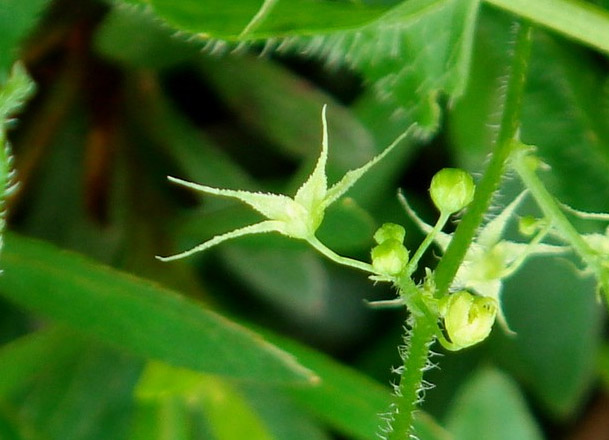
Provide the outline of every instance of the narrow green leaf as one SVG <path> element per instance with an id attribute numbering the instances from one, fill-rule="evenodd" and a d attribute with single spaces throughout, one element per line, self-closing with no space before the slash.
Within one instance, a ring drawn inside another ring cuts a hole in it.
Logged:
<path id="1" fill-rule="evenodd" d="M 142 356 L 162 360 L 174 365 L 236 378 L 277 382 L 311 382 L 315 379 L 311 372 L 299 365 L 293 357 L 271 345 L 253 333 L 221 316 L 206 310 L 193 302 L 161 287 L 90 261 L 79 255 L 61 251 L 48 244 L 10 235 L 5 256 L 6 273 L 0 278 L 0 291 L 3 296 L 27 308 Z"/>
<path id="2" fill-rule="evenodd" d="M 455 440 L 483 439 L 488 440 L 541 440 L 543 437 L 532 415 L 529 411 L 522 395 L 515 384 L 504 375 L 495 370 L 481 370 L 476 372 L 467 384 L 463 386 L 452 405 L 448 419 L 448 429 L 454 436 Z"/>
<path id="3" fill-rule="evenodd" d="M 295 400 L 321 419 L 339 431 L 356 439 L 367 440 L 374 438 L 379 431 L 378 428 L 381 424 L 380 414 L 387 412 L 392 401 L 392 396 L 389 388 L 381 385 L 368 377 L 333 360 L 325 355 L 292 341 L 272 335 L 266 335 L 274 343 L 296 355 L 302 364 L 314 369 L 321 379 L 320 386 L 313 388 L 291 387 L 286 389 Z M 446 440 L 450 439 L 447 433 L 426 414 L 418 411 L 415 421 L 417 435 L 420 440 Z"/>

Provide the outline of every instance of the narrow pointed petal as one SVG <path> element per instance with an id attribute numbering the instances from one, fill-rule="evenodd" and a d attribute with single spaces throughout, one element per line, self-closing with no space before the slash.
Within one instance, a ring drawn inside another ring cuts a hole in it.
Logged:
<path id="1" fill-rule="evenodd" d="M 416 125 L 412 125 L 381 153 L 359 168 L 347 172 L 343 178 L 328 190 L 323 204 L 324 208 L 331 204 L 340 197 L 353 185 L 373 166 L 381 160 L 399 144 L 403 140 L 415 130 Z"/>
<path id="2" fill-rule="evenodd" d="M 498 243 L 509 220 L 517 207 L 523 199 L 527 192 L 526 190 L 518 195 L 502 212 L 486 224 L 481 230 L 476 240 L 479 245 L 489 248 Z"/>
<path id="3" fill-rule="evenodd" d="M 580 218 L 588 220 L 609 221 L 609 213 L 604 213 L 588 212 L 577 210 L 561 202 L 561 207 L 567 212 L 576 216 Z"/>
<path id="4" fill-rule="evenodd" d="M 164 262 L 181 259 L 210 248 L 227 240 L 247 235 L 274 232 L 281 232 L 281 223 L 274 221 L 266 221 L 251 225 L 216 236 L 209 240 L 187 251 L 174 255 L 166 257 L 156 256 L 157 259 Z"/>
<path id="5" fill-rule="evenodd" d="M 283 220 L 288 206 L 294 205 L 294 201 L 287 196 L 267 193 L 251 192 L 240 190 L 235 190 L 219 189 L 186 181 L 181 179 L 169 176 L 168 180 L 172 182 L 191 189 L 208 194 L 237 199 L 249 205 L 263 215 L 272 220 Z"/>
<path id="6" fill-rule="evenodd" d="M 322 150 L 315 167 L 312 173 L 303 185 L 299 189 L 293 199 L 309 211 L 313 211 L 320 206 L 326 194 L 327 188 L 326 168 L 328 149 L 328 135 L 326 113 L 327 106 L 324 105 L 322 111 L 322 124 L 323 128 L 322 141 Z"/>

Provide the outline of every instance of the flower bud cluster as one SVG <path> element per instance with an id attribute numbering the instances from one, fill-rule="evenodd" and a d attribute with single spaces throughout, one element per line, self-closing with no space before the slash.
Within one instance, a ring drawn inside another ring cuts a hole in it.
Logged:
<path id="1" fill-rule="evenodd" d="M 399 225 L 391 223 L 384 223 L 373 236 L 377 244 L 371 251 L 372 266 L 376 272 L 382 275 L 393 277 L 397 276 L 403 271 L 407 264 L 409 259 L 409 253 L 403 244 L 405 235 L 405 231 L 403 227 Z"/>

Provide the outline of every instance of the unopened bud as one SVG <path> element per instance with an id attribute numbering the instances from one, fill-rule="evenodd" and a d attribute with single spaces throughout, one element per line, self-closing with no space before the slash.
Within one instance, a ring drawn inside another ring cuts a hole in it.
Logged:
<path id="1" fill-rule="evenodd" d="M 473 295 L 466 291 L 462 291 L 449 295 L 441 306 L 441 313 L 444 318 L 444 324 L 449 340 L 452 345 L 448 347 L 452 350 L 459 350 L 477 344 L 486 338 L 489 334 L 494 323 L 497 311 L 497 303 L 495 299 L 488 297 L 484 297 Z"/>
<path id="2" fill-rule="evenodd" d="M 441 213 L 450 214 L 460 211 L 468 205 L 473 199 L 475 188 L 473 180 L 470 174 L 463 170 L 452 168 L 445 168 L 434 175 L 430 187 L 430 194 L 434 203 Z"/>
<path id="3" fill-rule="evenodd" d="M 371 253 L 372 265 L 376 272 L 383 275 L 394 276 L 399 275 L 408 263 L 409 255 L 408 251 L 399 240 L 389 239 L 383 242 L 372 249 Z"/>
<path id="4" fill-rule="evenodd" d="M 373 237 L 377 244 L 381 244 L 386 241 L 391 239 L 396 240 L 401 243 L 404 241 L 405 235 L 405 229 L 400 225 L 392 223 L 384 223 L 376 232 Z"/>

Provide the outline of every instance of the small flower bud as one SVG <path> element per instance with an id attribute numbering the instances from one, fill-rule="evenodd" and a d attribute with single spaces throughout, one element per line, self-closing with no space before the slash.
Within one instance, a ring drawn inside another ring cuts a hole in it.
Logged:
<path id="1" fill-rule="evenodd" d="M 475 186 L 471 175 L 463 170 L 452 168 L 445 168 L 434 175 L 430 187 L 430 194 L 434 203 L 441 213 L 451 214 L 459 211 L 466 207 L 472 201 L 475 190 Z"/>
<path id="2" fill-rule="evenodd" d="M 392 223 L 384 223 L 376 232 L 373 237 L 377 244 L 381 244 L 386 241 L 390 239 L 396 240 L 402 244 L 405 237 L 405 229 L 400 225 Z"/>
<path id="3" fill-rule="evenodd" d="M 473 295 L 466 291 L 460 291 L 445 298 L 444 302 L 440 307 L 442 316 L 444 317 L 444 325 L 449 339 L 452 346 L 448 348 L 455 350 L 459 350 L 474 345 L 483 340 L 488 336 L 494 323 L 497 311 L 497 303 L 494 298 L 477 296 Z"/>
<path id="4" fill-rule="evenodd" d="M 371 253 L 372 265 L 376 272 L 383 275 L 394 276 L 399 275 L 408 263 L 409 255 L 408 250 L 404 247 L 400 241 L 393 239 L 387 239 L 372 249 Z"/>
<path id="5" fill-rule="evenodd" d="M 539 219 L 532 216 L 525 216 L 519 219 L 519 232 L 523 235 L 527 236 L 531 236 L 538 232 L 543 226 L 545 222 L 543 219 Z"/>

